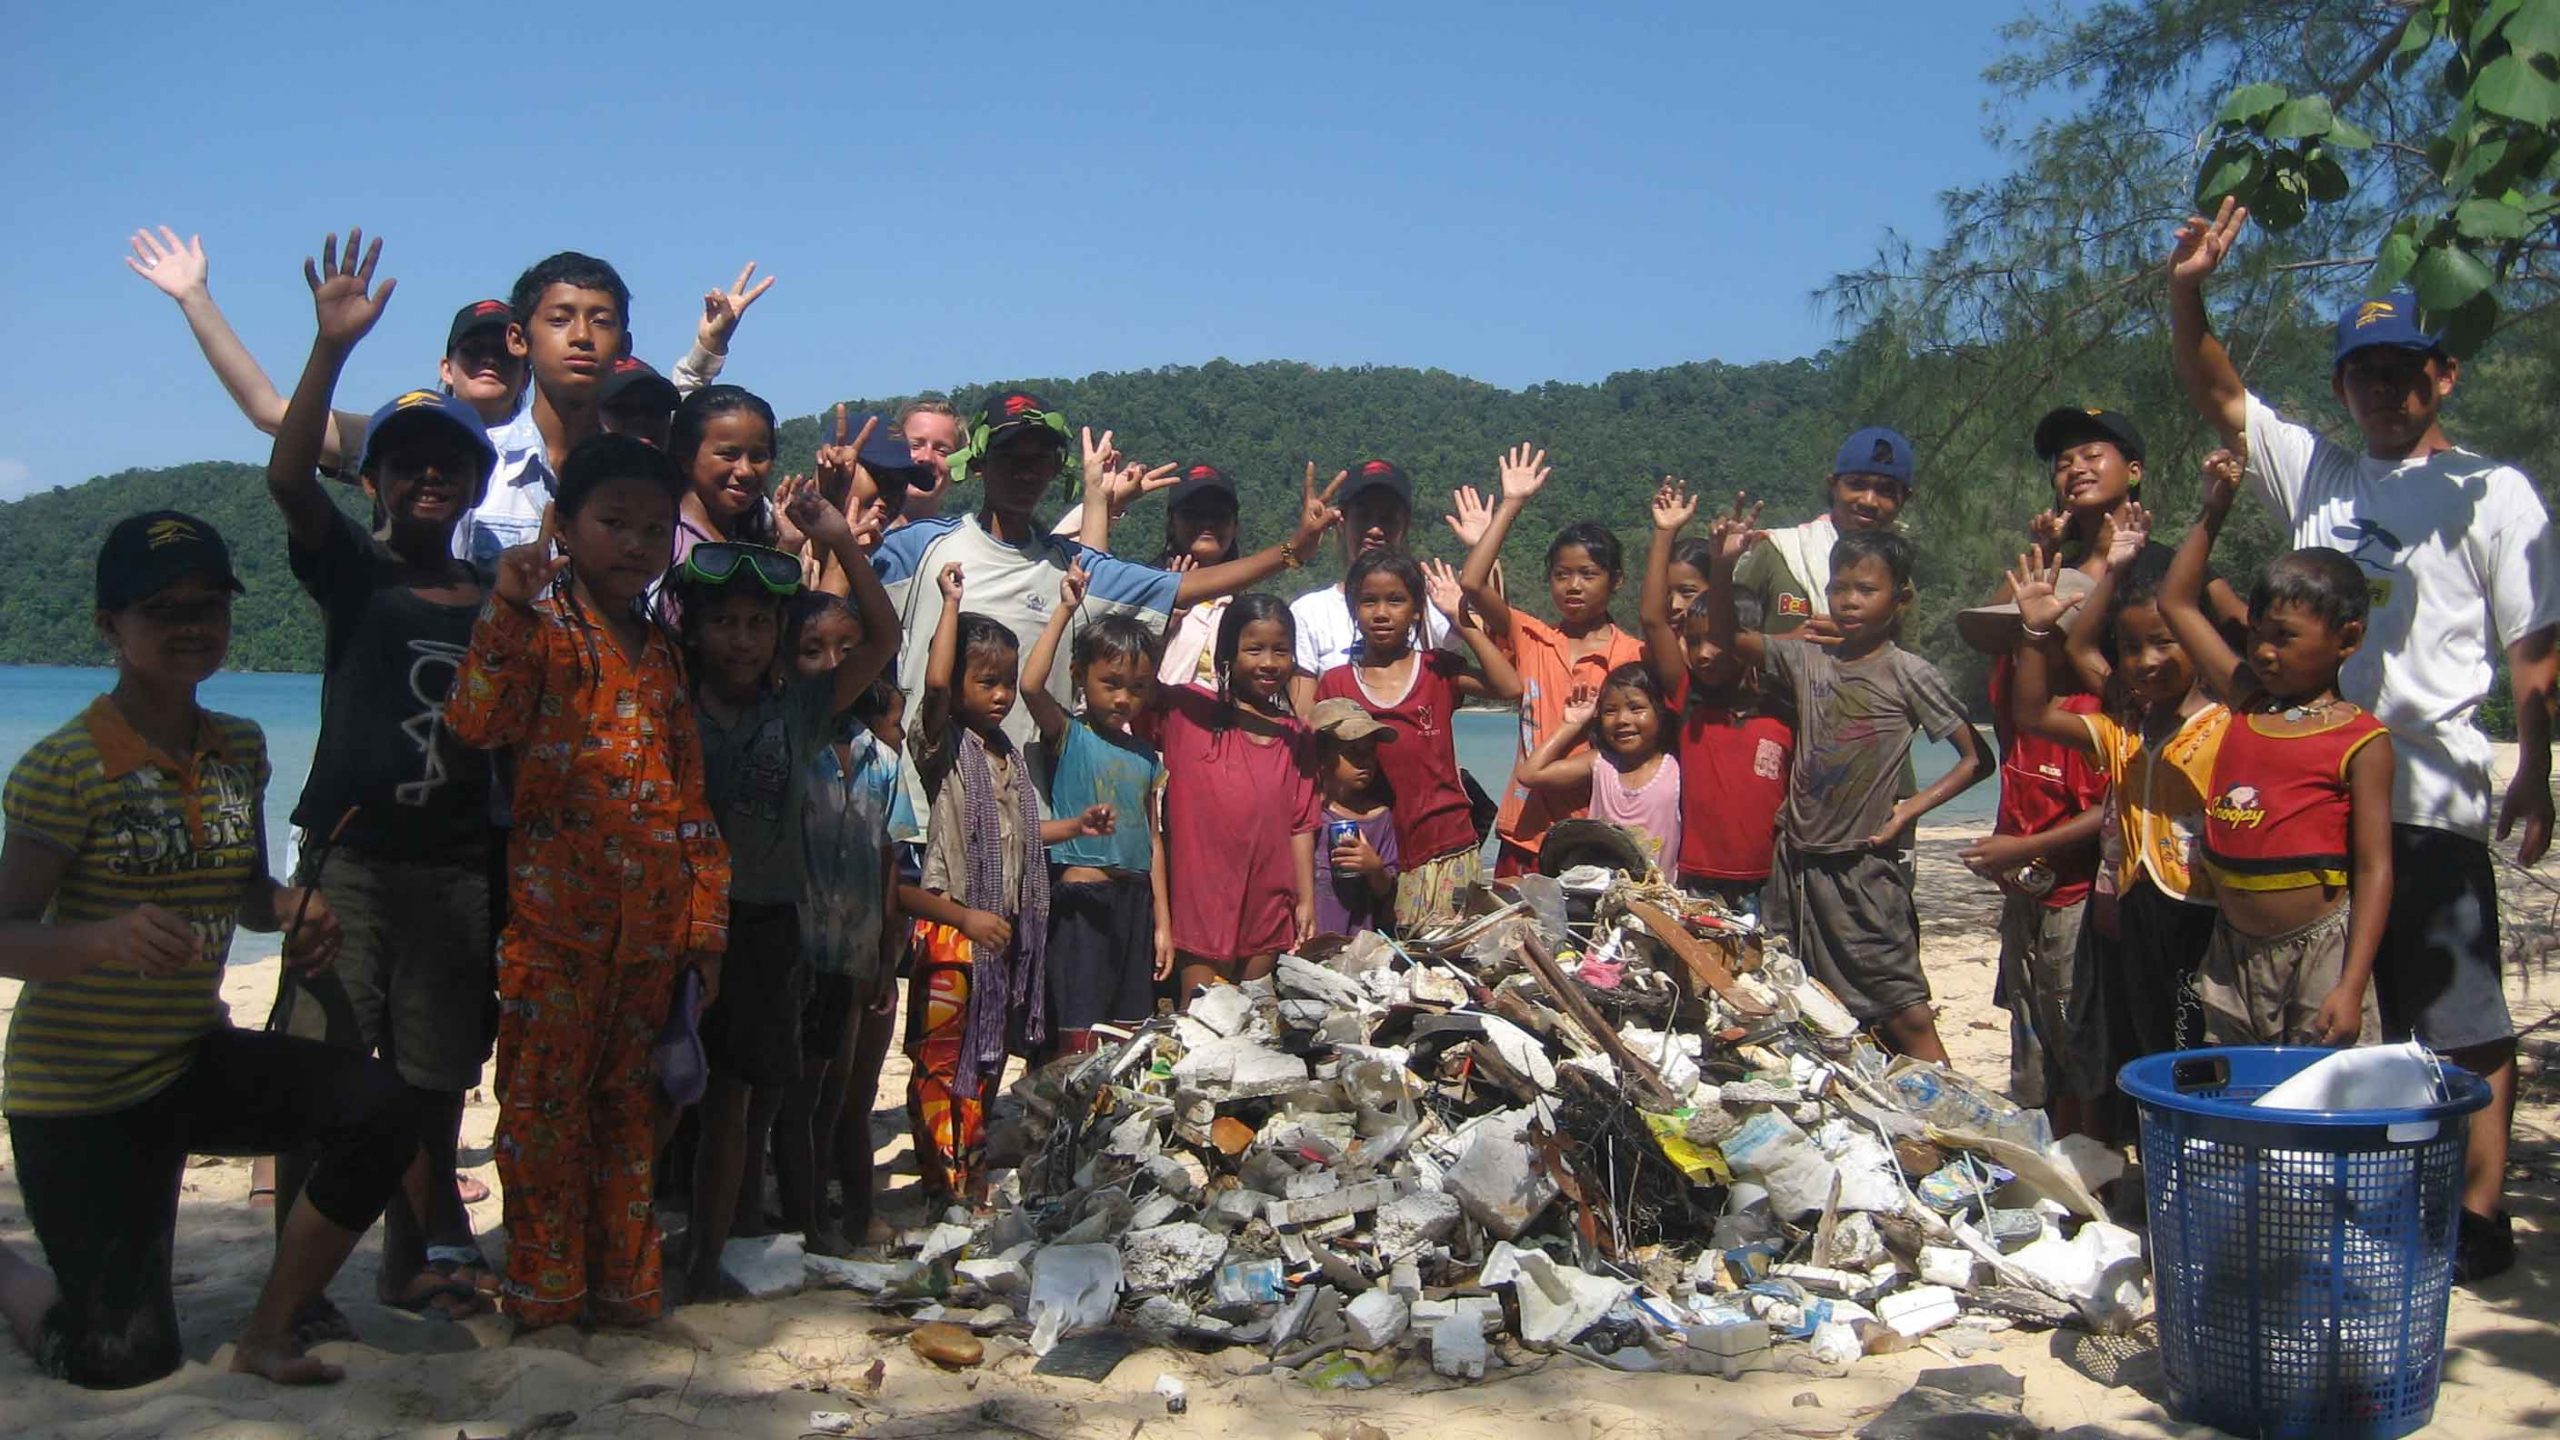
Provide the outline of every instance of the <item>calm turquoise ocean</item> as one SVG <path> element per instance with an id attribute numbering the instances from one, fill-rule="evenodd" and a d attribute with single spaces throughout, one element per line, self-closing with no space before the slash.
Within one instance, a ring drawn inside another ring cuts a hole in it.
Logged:
<path id="1" fill-rule="evenodd" d="M 252 718 L 264 729 L 274 774 L 267 799 L 268 829 L 278 875 L 289 873 L 294 841 L 288 818 L 306 778 L 317 729 L 321 680 L 317 675 L 226 673 L 207 682 L 200 695 L 207 707 Z M 74 715 L 113 684 L 114 672 L 106 668 L 0 666 L 0 766 L 13 767 L 27 748 Z M 1512 714 L 1469 710 L 1456 718 L 1459 761 L 1496 797 L 1508 777 L 1519 728 Z M 1947 820 L 1989 820 L 1997 785 L 1987 781 L 1938 813 Z M 1923 783 L 1944 771 L 1952 752 L 1932 743 L 1921 751 Z M 270 954 L 272 943 L 262 937 L 245 937 L 234 956 Z"/>
<path id="2" fill-rule="evenodd" d="M 318 675 L 225 672 L 206 682 L 199 700 L 209 708 L 254 719 L 265 731 L 273 777 L 266 800 L 267 826 L 274 870 L 280 877 L 290 872 L 294 847 L 289 817 L 306 779 L 316 736 L 321 685 Z M 115 672 L 109 668 L 0 666 L 0 764 L 13 769 L 25 751 L 114 686 Z M 274 954 L 272 937 L 244 934 L 233 945 L 235 962 Z"/>

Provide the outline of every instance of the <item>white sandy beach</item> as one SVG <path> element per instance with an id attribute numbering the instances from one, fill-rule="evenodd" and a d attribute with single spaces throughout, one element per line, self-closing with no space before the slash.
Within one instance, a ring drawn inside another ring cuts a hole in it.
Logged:
<path id="1" fill-rule="evenodd" d="M 15 1349 L 0 1342 L 0 1430 L 23 1436 L 471 1436 L 802 1436 L 813 1410 L 854 1410 L 864 1435 L 1130 1438 L 1136 1436 L 1298 1437 L 1368 1422 L 1389 1437 L 1847 1435 L 1924 1370 L 1957 1362 L 1922 1349 L 1861 1360 L 1843 1377 L 1778 1370 L 1731 1380 L 1611 1373 L 1571 1357 L 1534 1357 L 1479 1384 L 1453 1384 L 1413 1359 L 1384 1384 L 1366 1392 L 1320 1392 L 1292 1379 L 1253 1375 L 1260 1353 L 1140 1350 L 1102 1384 L 1037 1376 L 1022 1341 L 993 1338 L 982 1368 L 945 1373 L 909 1351 L 899 1317 L 871 1311 L 843 1292 L 810 1292 L 778 1302 L 695 1305 L 676 1312 L 706 1348 L 558 1329 L 512 1343 L 503 1320 L 422 1321 L 371 1302 L 379 1245 L 370 1237 L 332 1289 L 364 1340 L 320 1350 L 350 1373 L 338 1386 L 294 1392 L 226 1372 L 225 1342 L 243 1318 L 270 1257 L 267 1216 L 247 1209 L 248 1162 L 204 1160 L 187 1174 L 176 1253 L 178 1299 L 190 1362 L 175 1376 L 129 1393 L 93 1394 L 42 1378 Z M 2511 956 L 2522 941 L 2539 962 L 2512 966 L 2507 985 L 2530 1049 L 2511 1185 L 2523 1258 L 2515 1271 L 2453 1300 L 2445 1384 L 2431 1432 L 2473 1439 L 2546 1434 L 2560 1415 L 2560 1195 L 2560 1081 L 2530 1057 L 2554 1036 L 2553 865 L 2529 880 L 2507 870 Z M 1925 831 L 1919 880 L 1926 952 L 1947 1040 L 1961 1067 L 1985 1077 L 2005 1077 L 2006 1019 L 1991 1003 L 1996 895 L 1953 860 L 1966 830 Z M 2013 1332 L 1967 1363 L 1992 1362 L 2025 1379 L 2025 1415 L 2045 1429 L 2132 1436 L 2214 1433 L 2167 1423 L 2141 1356 L 2126 1365 L 2138 1385 L 2104 1385 L 2082 1373 L 2113 1374 L 2094 1340 L 2072 1333 Z M 895 1155 L 890 1213 L 913 1182 L 902 1108 L 904 1064 L 893 1057 L 873 1126 Z M 225 989 L 235 1014 L 254 1024 L 272 996 L 277 966 L 271 961 L 234 968 Z M 463 1137 L 469 1171 L 497 1187 L 487 1150 L 494 1114 L 485 1089 L 475 1094 Z M 0 1239 L 33 1250 L 10 1166 L 0 1163 Z M 1167 1372 L 1188 1383 L 1189 1413 L 1173 1417 L 1150 1389 Z M 473 1209 L 482 1228 L 499 1225 L 496 1197 Z M 13 1005 L 17 986 L 0 982 L 0 1012 Z M 876 1391 L 862 1388 L 875 1360 L 884 1368 Z"/>

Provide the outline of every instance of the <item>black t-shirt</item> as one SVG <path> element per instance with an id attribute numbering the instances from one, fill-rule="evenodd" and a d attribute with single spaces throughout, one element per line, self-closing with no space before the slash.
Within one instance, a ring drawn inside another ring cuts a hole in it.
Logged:
<path id="1" fill-rule="evenodd" d="M 291 572 L 322 609 L 325 631 L 322 717 L 309 778 L 291 819 L 315 838 L 326 835 L 350 806 L 358 809 L 339 843 L 388 859 L 465 862 L 483 857 L 499 834 L 493 823 L 491 756 L 455 741 L 442 723 L 443 707 L 468 646 L 478 606 L 430 602 L 399 581 L 400 561 L 353 518 L 340 511 L 317 549 L 288 544 Z"/>

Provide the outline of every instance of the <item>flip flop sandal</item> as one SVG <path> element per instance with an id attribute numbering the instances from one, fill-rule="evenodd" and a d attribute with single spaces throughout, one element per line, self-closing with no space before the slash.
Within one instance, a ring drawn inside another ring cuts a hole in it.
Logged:
<path id="1" fill-rule="evenodd" d="M 429 1285 L 396 1298 L 386 1299 L 380 1302 L 391 1308 L 422 1317 L 439 1314 L 451 1319 L 479 1313 L 486 1305 L 486 1299 L 467 1282 L 449 1280 Z M 459 1307 L 439 1303 L 448 1300 L 465 1302 Z"/>
<path id="2" fill-rule="evenodd" d="M 488 1199 L 492 1193 L 486 1183 L 474 1177 L 456 1172 L 456 1183 L 459 1199 L 466 1205 L 479 1203 Z"/>
<path id="3" fill-rule="evenodd" d="M 475 1262 L 436 1261 L 429 1264 L 429 1271 L 481 1297 L 494 1299 L 501 1293 L 502 1279 L 485 1261 Z"/>

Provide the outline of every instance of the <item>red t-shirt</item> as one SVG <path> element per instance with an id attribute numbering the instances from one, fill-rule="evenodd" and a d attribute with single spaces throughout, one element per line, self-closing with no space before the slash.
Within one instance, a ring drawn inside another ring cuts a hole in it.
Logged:
<path id="1" fill-rule="evenodd" d="M 1320 812 L 1303 733 L 1292 719 L 1281 724 L 1285 737 L 1266 741 L 1221 722 L 1225 704 L 1197 686 L 1166 687 L 1158 733 L 1167 777 L 1163 809 L 1173 943 L 1187 953 L 1222 961 L 1279 951 L 1295 943 L 1296 876 L 1293 837 L 1317 829 Z"/>
<path id="2" fill-rule="evenodd" d="M 1688 705 L 1689 683 L 1684 675 L 1672 705 L 1680 717 L 1679 746 L 1683 808 L 1678 870 L 1681 877 L 1726 881 L 1759 881 L 1771 874 L 1778 814 L 1785 800 L 1793 743 L 1792 732 L 1784 722 L 1767 714 Z"/>
<path id="3" fill-rule="evenodd" d="M 2108 788 L 2107 774 L 2084 751 L 2040 735 L 2017 733 L 2013 720 L 2014 656 L 1995 658 L 1990 677 L 1990 699 L 2002 757 L 1996 835 L 2036 835 L 2102 804 Z M 2098 849 L 2092 846 L 2082 858 L 2053 866 L 2056 884 L 2043 898 L 2044 907 L 2057 909 L 2082 902 L 2092 890 L 2098 863 Z M 2078 694 L 2061 697 L 2064 708 L 2074 713 L 2095 713 L 2100 705 L 2096 696 Z"/>
<path id="4" fill-rule="evenodd" d="M 1352 665 L 1336 666 L 1318 678 L 1317 698 L 1349 698 L 1394 730 L 1377 747 L 1381 773 L 1390 790 L 1404 865 L 1411 868 L 1479 845 L 1456 757 L 1453 718 L 1460 701 L 1454 678 L 1465 670 L 1465 661 L 1451 652 L 1436 649 L 1421 651 L 1403 695 L 1389 698 L 1370 695 Z"/>

